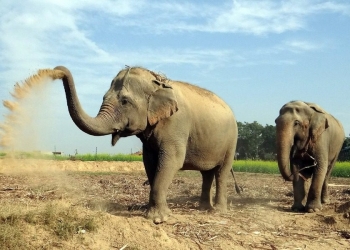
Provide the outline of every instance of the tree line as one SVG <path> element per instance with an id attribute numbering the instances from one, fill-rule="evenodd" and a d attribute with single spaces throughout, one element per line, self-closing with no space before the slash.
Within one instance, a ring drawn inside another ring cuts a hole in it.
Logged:
<path id="1" fill-rule="evenodd" d="M 245 122 L 237 122 L 238 128 L 238 138 L 236 152 L 236 159 L 246 159 L 269 160 L 275 160 L 277 152 L 276 143 L 276 126 L 267 124 L 264 126 L 260 124 L 256 121 L 251 123 Z M 339 158 L 340 161 L 350 161 L 350 137 L 346 137 Z"/>

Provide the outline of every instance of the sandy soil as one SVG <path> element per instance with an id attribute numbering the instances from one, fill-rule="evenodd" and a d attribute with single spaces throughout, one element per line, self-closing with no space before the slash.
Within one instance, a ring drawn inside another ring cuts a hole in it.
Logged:
<path id="1" fill-rule="evenodd" d="M 99 162 L 18 160 L 2 159 L 0 163 L 0 206 L 20 204 L 32 209 L 40 208 L 46 204 L 54 202 L 77 208 L 81 214 L 90 214 L 100 219 L 97 231 L 83 234 L 76 234 L 72 239 L 62 240 L 52 237 L 42 228 L 27 228 L 25 236 L 28 241 L 28 249 L 273 249 L 350 249 L 350 221 L 349 217 L 350 179 L 332 178 L 330 182 L 331 203 L 325 206 L 321 212 L 311 214 L 291 212 L 292 198 L 291 183 L 285 183 L 279 175 L 236 173 L 236 178 L 243 191 L 240 197 L 235 191 L 233 179 L 229 186 L 229 211 L 224 214 L 210 213 L 198 210 L 201 178 L 197 171 L 182 171 L 177 174 L 170 187 L 168 195 L 168 203 L 173 213 L 169 221 L 158 226 L 144 218 L 145 206 L 148 200 L 149 186 L 144 185 L 146 178 L 141 162 Z"/>

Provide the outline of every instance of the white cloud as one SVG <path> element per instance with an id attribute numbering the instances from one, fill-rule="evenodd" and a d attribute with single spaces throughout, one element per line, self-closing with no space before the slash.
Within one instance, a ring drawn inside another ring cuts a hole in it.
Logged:
<path id="1" fill-rule="evenodd" d="M 1 49 L 1 57 L 11 68 L 15 68 L 19 71 L 34 67 L 39 67 L 61 61 L 72 64 L 96 64 L 124 62 L 131 58 L 135 61 L 147 61 L 160 60 L 166 63 L 188 63 L 198 64 L 203 62 L 203 58 L 212 54 L 213 58 L 218 53 L 222 54 L 221 50 L 204 52 L 188 50 L 184 52 L 171 52 L 165 49 L 162 53 L 148 49 L 140 55 L 139 51 L 112 52 L 105 49 L 95 42 L 94 38 L 90 37 L 90 33 L 93 29 L 94 16 L 89 16 L 89 12 L 93 10 L 95 14 L 103 15 L 106 19 L 135 14 L 139 15 L 141 7 L 148 8 L 144 1 L 129 3 L 129 1 L 94 1 L 90 0 L 82 2 L 78 1 L 48 1 L 39 0 L 23 2 L 20 6 L 8 0 L 0 9 L 1 17 L 0 32 L 5 35 L 0 37 Z M 161 3 L 153 5 L 158 13 L 155 17 L 163 15 L 167 16 L 171 13 L 188 17 L 197 13 L 193 10 L 196 6 L 189 4 L 182 4 Z M 142 18 L 147 18 L 147 12 L 139 16 L 137 21 L 142 27 L 143 23 Z M 153 13 L 148 14 L 153 17 Z"/>
<path id="2" fill-rule="evenodd" d="M 95 21 L 101 19 L 108 25 L 137 27 L 139 31 L 152 33 L 159 32 L 189 31 L 235 33 L 247 33 L 257 35 L 262 35 L 270 33 L 281 33 L 301 29 L 307 25 L 307 17 L 322 12 L 348 13 L 349 5 L 334 2 L 306 1 L 283 1 L 265 0 L 259 1 L 237 0 L 214 5 L 183 2 L 154 2 L 143 0 L 138 1 L 108 0 L 94 1 L 96 0 L 79 1 L 33 0 L 25 1 L 19 5 L 9 0 L 5 0 L 0 7 L 0 32 L 4 35 L 0 37 L 0 58 L 8 67 L 15 71 L 20 71 L 63 63 L 77 67 L 88 67 L 106 64 L 121 65 L 127 61 L 138 62 L 142 64 L 158 63 L 171 64 L 181 63 L 199 65 L 207 63 L 213 65 L 231 60 L 246 63 L 240 56 L 233 57 L 233 52 L 226 49 L 207 50 L 190 48 L 181 50 L 143 48 L 138 51 L 129 49 L 111 51 L 106 48 L 93 37 Z M 314 50 L 323 47 L 306 41 L 290 40 L 279 46 L 277 50 L 287 50 L 295 52 Z"/>
<path id="3" fill-rule="evenodd" d="M 309 41 L 301 40 L 291 40 L 289 41 L 285 41 L 281 48 L 282 49 L 289 50 L 293 52 L 311 51 L 323 49 L 323 44 L 319 43 L 313 43 Z"/>
<path id="4" fill-rule="evenodd" d="M 220 4 L 210 5 L 204 3 L 198 4 L 189 3 L 149 2 L 143 6 L 148 9 L 138 9 L 139 12 L 129 13 L 138 19 L 129 19 L 117 18 L 116 26 L 128 26 L 139 27 L 141 32 L 165 33 L 171 31 L 186 32 L 190 31 L 205 32 L 236 33 L 244 33 L 256 35 L 263 35 L 271 33 L 282 33 L 290 31 L 294 31 L 307 28 L 308 22 L 308 18 L 312 15 L 316 15 L 322 13 L 329 13 L 350 14 L 350 4 L 339 3 L 335 1 L 330 1 L 326 2 L 311 0 L 307 1 L 297 0 L 282 1 L 270 0 L 233 0 L 230 4 L 227 1 Z"/>
<path id="5" fill-rule="evenodd" d="M 213 19 L 213 23 L 206 28 L 209 30 L 219 32 L 234 32 L 251 33 L 257 35 L 261 35 L 271 33 L 282 33 L 288 31 L 300 30 L 307 26 L 307 17 L 313 14 L 317 14 L 320 12 L 335 12 L 344 14 L 349 12 L 350 5 L 340 4 L 332 2 L 323 3 L 318 1 L 277 1 L 273 0 L 257 1 L 242 1 L 234 0 L 231 8 L 222 12 L 219 16 Z"/>
<path id="6" fill-rule="evenodd" d="M 345 13 L 348 6 L 334 2 L 302 1 L 235 1 L 212 5 L 183 2 L 152 2 L 144 0 L 137 1 L 107 0 L 70 1 L 40 0 L 25 1 L 19 5 L 9 0 L 5 0 L 0 7 L 0 31 L 2 35 L 0 39 L 0 58 L 6 65 L 7 73 L 0 76 L 1 80 L 8 84 L 12 84 L 15 79 L 21 79 L 28 74 L 28 69 L 34 71 L 39 68 L 60 65 L 64 64 L 78 72 L 85 74 L 85 78 L 89 79 L 93 73 L 85 68 L 104 68 L 105 72 L 111 68 L 115 69 L 116 65 L 122 65 L 126 62 L 142 65 L 189 64 L 196 66 L 205 65 L 210 68 L 227 63 L 232 63 L 239 66 L 252 65 L 259 62 L 244 57 L 227 48 L 221 49 L 188 48 L 184 49 L 156 48 L 149 47 L 134 49 L 128 48 L 111 50 L 106 48 L 93 37 L 96 28 L 93 24 L 95 20 L 103 19 L 106 25 L 136 26 L 140 30 L 152 33 L 156 32 L 197 31 L 205 32 L 248 33 L 259 35 L 270 33 L 279 33 L 303 28 L 306 24 L 306 16 L 323 12 Z M 299 40 L 290 40 L 274 48 L 275 52 L 284 51 L 300 52 L 314 50 L 321 47 L 310 42 Z M 20 71 L 22 74 L 13 74 Z"/>
<path id="7" fill-rule="evenodd" d="M 123 0 L 98 0 L 100 1 L 92 0 L 77 1 L 65 0 L 59 0 L 61 1 L 53 0 L 31 0 L 31 4 L 42 6 L 50 6 L 53 11 L 58 9 L 62 10 L 66 12 L 70 12 L 81 11 L 81 10 L 106 13 L 111 13 L 115 15 L 122 16 L 128 15 L 134 13 L 145 4 L 144 0 L 127 1 Z"/>
<path id="8" fill-rule="evenodd" d="M 138 7 L 142 6 L 143 1 L 115 1 L 107 0 L 95 1 L 91 0 L 85 1 L 54 1 L 35 0 L 31 1 L 25 1 L 19 5 L 12 1 L 5 1 L 0 8 L 0 30 L 3 35 L 0 37 L 2 57 L 10 63 L 20 66 L 21 62 L 20 58 L 25 58 L 33 63 L 39 62 L 45 63 L 44 55 L 50 54 L 55 56 L 56 58 L 48 58 L 52 60 L 65 54 L 86 55 L 101 57 L 108 57 L 108 53 L 98 46 L 89 36 L 90 26 L 93 25 L 93 16 L 89 16 L 93 10 L 94 14 L 101 10 L 101 14 L 117 16 L 124 16 L 134 13 Z"/>
<path id="9" fill-rule="evenodd" d="M 242 2 L 238 1 L 234 1 L 231 9 L 224 12 L 215 19 L 212 26 L 213 31 L 224 32 L 236 32 L 251 33 L 259 35 L 269 33 L 281 33 L 290 30 L 300 29 L 304 25 L 302 20 L 298 16 L 293 13 L 286 13 L 285 7 L 275 2 L 267 1 L 262 1 L 256 2 L 246 1 Z"/>
<path id="10" fill-rule="evenodd" d="M 264 56 L 271 54 L 280 54 L 281 52 L 285 52 L 298 53 L 316 51 L 321 50 L 325 48 L 327 44 L 324 42 L 315 42 L 306 40 L 298 39 L 293 39 L 289 40 L 282 41 L 278 44 L 270 47 L 271 48 L 260 48 L 254 52 L 258 55 L 266 55 Z"/>

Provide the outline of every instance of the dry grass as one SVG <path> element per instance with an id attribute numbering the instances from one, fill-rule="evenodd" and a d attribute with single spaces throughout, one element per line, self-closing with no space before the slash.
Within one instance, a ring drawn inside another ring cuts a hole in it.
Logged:
<path id="1" fill-rule="evenodd" d="M 0 213 L 0 249 L 28 249 L 28 242 L 25 236 L 32 227 L 46 231 L 50 235 L 48 236 L 57 240 L 55 241 L 66 240 L 70 240 L 76 235 L 83 232 L 93 232 L 97 230 L 98 225 L 96 216 L 86 215 L 82 215 L 76 207 L 68 206 L 63 202 L 56 201 L 37 207 L 29 207 L 23 204 L 1 204 Z"/>
<path id="2" fill-rule="evenodd" d="M 309 249 L 339 249 L 348 241 L 350 220 L 345 215 L 348 210 L 344 202 L 350 198 L 346 179 L 335 178 L 330 181 L 337 185 L 330 188 L 332 202 L 320 213 L 315 214 L 293 213 L 289 209 L 292 203 L 290 183 L 284 183 L 279 176 L 273 175 L 238 173 L 236 177 L 243 190 L 242 197 L 235 193 L 233 180 L 228 184 L 228 213 L 222 214 L 199 210 L 199 197 L 201 185 L 201 175 L 194 171 L 183 171 L 176 175 L 169 189 L 168 202 L 173 214 L 166 224 L 156 225 L 144 218 L 149 194 L 149 186 L 144 184 L 146 177 L 143 172 L 118 173 L 108 172 L 68 172 L 66 177 L 74 187 L 67 188 L 60 183 L 45 182 L 47 176 L 38 176 L 39 180 L 33 183 L 33 177 L 19 174 L 13 175 L 0 175 L 0 208 L 1 228 L 0 233 L 1 243 L 0 248 L 21 249 L 50 249 L 54 248 L 75 249 L 83 246 L 87 249 L 205 249 L 294 249 L 307 245 Z"/>

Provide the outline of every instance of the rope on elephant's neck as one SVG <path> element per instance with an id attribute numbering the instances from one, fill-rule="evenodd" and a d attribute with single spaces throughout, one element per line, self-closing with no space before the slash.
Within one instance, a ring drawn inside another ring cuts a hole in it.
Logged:
<path id="1" fill-rule="evenodd" d="M 312 158 L 307 152 L 309 149 L 310 147 L 311 149 L 313 145 L 312 144 L 311 137 L 309 136 L 307 140 L 303 149 L 301 150 L 303 154 L 306 154 Z"/>
<path id="2" fill-rule="evenodd" d="M 312 165 L 306 166 L 302 168 L 297 171 L 298 175 L 305 181 L 309 180 L 307 179 L 309 178 L 306 178 L 303 174 L 302 176 L 301 171 L 303 171 L 303 170 L 317 166 L 318 164 L 315 158 L 308 153 L 308 152 L 303 153 L 305 154 L 314 161 Z M 292 173 L 290 176 L 291 176 L 294 174 Z"/>

